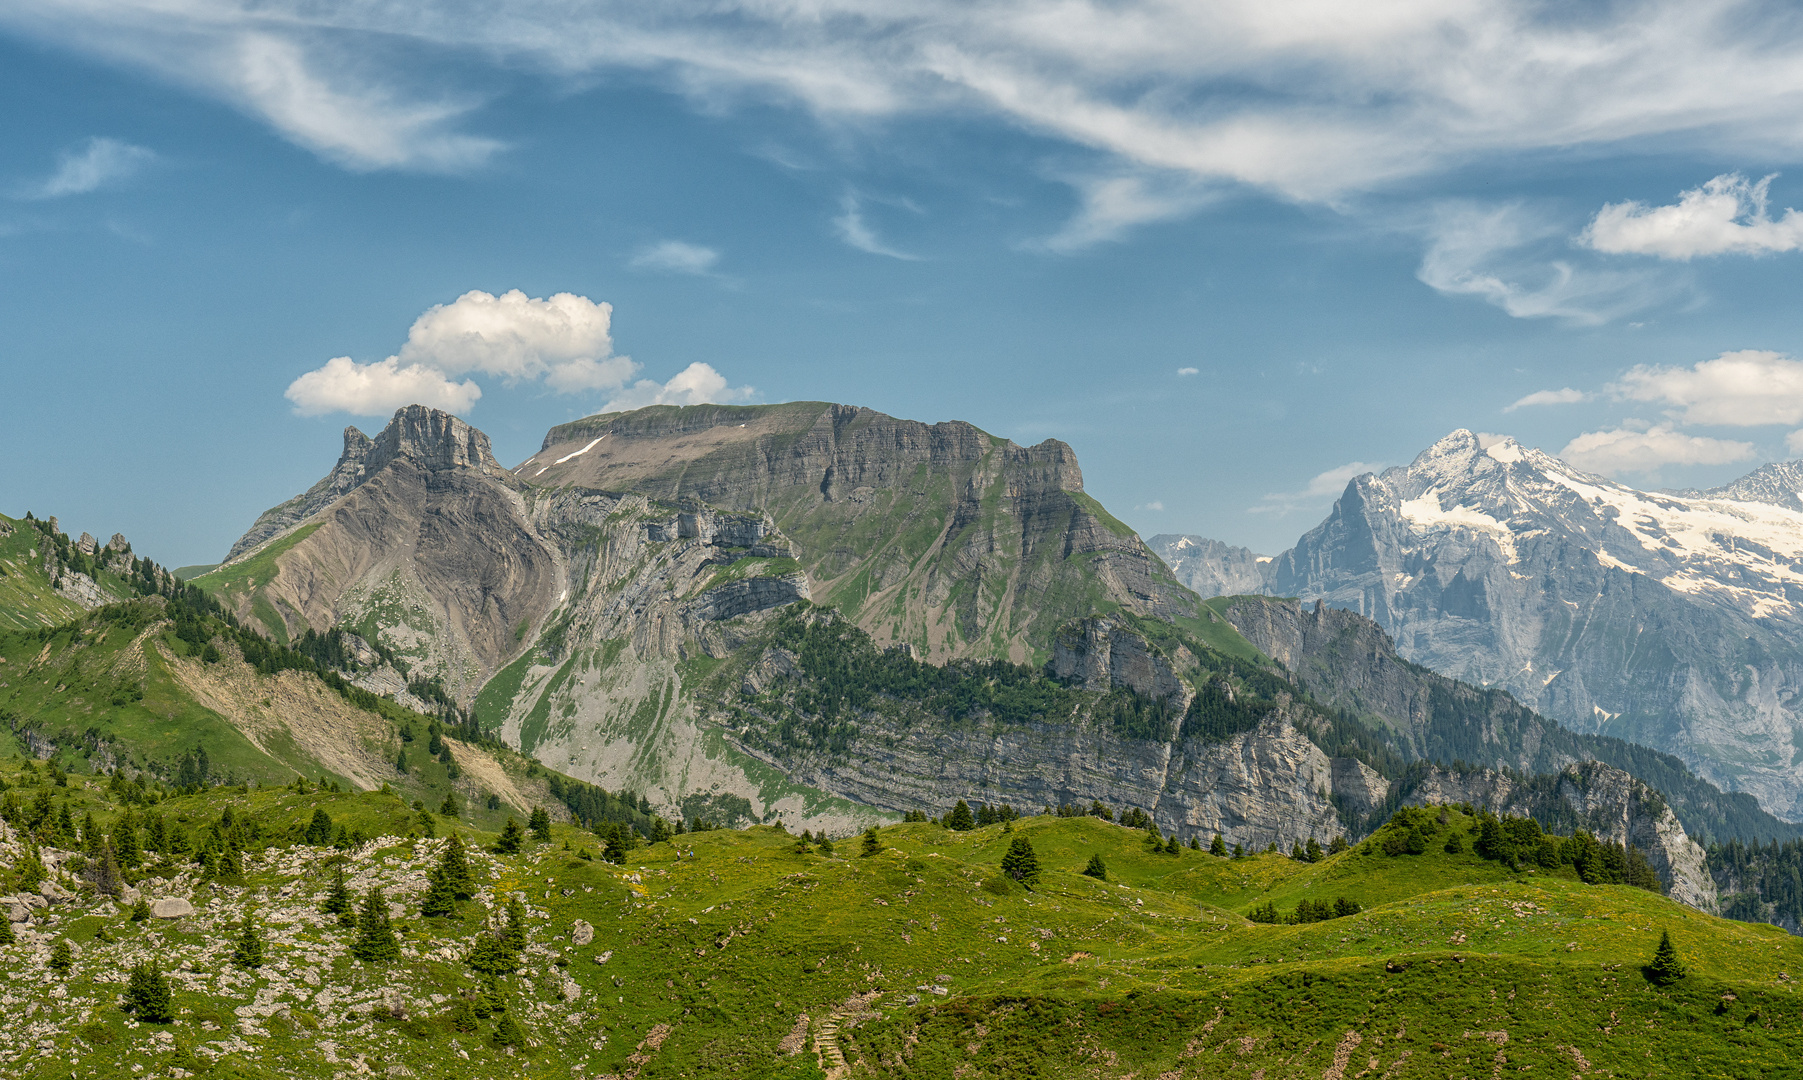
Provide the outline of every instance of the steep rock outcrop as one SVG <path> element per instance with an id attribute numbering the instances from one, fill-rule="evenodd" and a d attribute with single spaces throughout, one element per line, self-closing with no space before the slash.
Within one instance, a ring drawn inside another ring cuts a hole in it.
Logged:
<path id="1" fill-rule="evenodd" d="M 366 476 L 365 462 L 374 443 L 356 427 L 345 427 L 343 434 L 343 452 L 330 473 L 303 493 L 263 512 L 252 526 L 232 546 L 225 561 L 230 562 L 299 524 L 360 484 Z"/>
<path id="2" fill-rule="evenodd" d="M 1056 678 L 1102 692 L 1119 686 L 1148 697 L 1170 702 L 1177 713 L 1187 707 L 1193 692 L 1179 679 L 1170 662 L 1160 650 L 1139 633 L 1105 618 L 1082 619 L 1066 627 L 1053 641 L 1051 669 Z"/>
<path id="3" fill-rule="evenodd" d="M 1275 566 L 1275 558 L 1201 536 L 1182 534 L 1159 534 L 1146 539 L 1147 546 L 1169 566 L 1177 579 L 1204 598 L 1270 593 Z"/>
<path id="4" fill-rule="evenodd" d="M 1689 837 L 1663 798 L 1633 776 L 1596 761 L 1568 764 L 1559 774 L 1551 799 L 1562 805 L 1550 807 L 1547 793 L 1494 770 L 1459 773 L 1436 767 L 1423 777 L 1404 801 L 1405 805 L 1465 803 L 1496 813 L 1539 817 L 1568 816 L 1602 840 L 1617 844 L 1632 844 L 1643 851 L 1671 898 L 1712 914 L 1720 909 L 1716 885 L 1707 868 L 1705 850 Z"/>

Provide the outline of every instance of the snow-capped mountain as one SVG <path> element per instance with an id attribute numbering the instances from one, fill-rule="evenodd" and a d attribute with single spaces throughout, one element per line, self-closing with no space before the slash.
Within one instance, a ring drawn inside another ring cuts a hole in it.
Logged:
<path id="1" fill-rule="evenodd" d="M 1505 438 L 1487 445 L 1463 429 L 1443 438 L 1407 466 L 1353 479 L 1326 520 L 1275 561 L 1269 591 L 1355 610 L 1384 625 L 1405 657 L 1457 678 L 1506 687 L 1527 704 L 1580 730 L 1601 731 L 1670 751 L 1719 784 L 1752 792 L 1772 813 L 1803 819 L 1803 500 L 1803 463 L 1771 464 L 1724 488 L 1679 494 L 1645 492 L 1575 469 L 1558 459 Z"/>
<path id="2" fill-rule="evenodd" d="M 1147 539 L 1146 543 L 1171 569 L 1178 580 L 1204 597 L 1262 594 L 1268 593 L 1275 562 L 1272 556 L 1257 554 L 1246 548 L 1228 545 L 1220 541 L 1189 534 L 1158 534 Z"/>

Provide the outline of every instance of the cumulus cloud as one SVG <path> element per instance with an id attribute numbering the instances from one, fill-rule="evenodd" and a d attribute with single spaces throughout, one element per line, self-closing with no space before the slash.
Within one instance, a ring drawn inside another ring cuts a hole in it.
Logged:
<path id="1" fill-rule="evenodd" d="M 1502 410 L 1506 413 L 1513 412 L 1521 408 L 1538 406 L 1579 403 L 1591 400 L 1591 394 L 1573 388 L 1567 387 L 1562 389 L 1537 391 L 1524 396 Z"/>
<path id="2" fill-rule="evenodd" d="M 541 378 L 553 389 L 561 393 L 619 388 L 638 371 L 638 365 L 628 357 L 611 355 L 611 305 L 565 292 L 537 300 L 516 289 L 497 296 L 474 289 L 450 304 L 435 305 L 416 320 L 398 357 L 402 362 L 427 364 L 451 375 L 477 372 L 497 376 L 512 384 Z"/>
<path id="3" fill-rule="evenodd" d="M 466 412 L 483 393 L 474 381 L 454 382 L 442 372 L 418 363 L 402 366 L 395 356 L 373 364 L 360 364 L 347 357 L 338 357 L 294 380 L 285 393 L 299 416 L 314 416 L 339 411 L 364 416 L 383 415 L 409 404 L 421 404 L 451 412 Z"/>
<path id="4" fill-rule="evenodd" d="M 677 240 L 666 240 L 641 248 L 631 259 L 630 265 L 635 268 L 666 272 L 699 275 L 708 275 L 720 259 L 719 253 L 713 249 Z"/>
<path id="5" fill-rule="evenodd" d="M 710 365 L 702 362 L 695 362 L 664 383 L 648 380 L 640 380 L 612 398 L 602 408 L 602 412 L 626 411 L 656 405 L 730 404 L 749 400 L 756 393 L 750 386 L 731 387 L 726 378 Z"/>
<path id="6" fill-rule="evenodd" d="M 1563 232 L 1556 222 L 1520 204 L 1485 205 L 1449 201 L 1435 207 L 1426 230 L 1429 244 L 1416 274 L 1420 280 L 1441 293 L 1479 297 L 1518 318 L 1554 318 L 1593 326 L 1642 308 L 1678 291 L 1678 283 L 1651 273 L 1602 269 L 1580 265 L 1569 258 L 1546 255 L 1548 244 Z"/>
<path id="7" fill-rule="evenodd" d="M 1317 506 L 1339 495 L 1354 477 L 1374 471 L 1380 467 L 1376 464 L 1354 461 L 1317 474 L 1301 490 L 1266 494 L 1258 504 L 1248 509 L 1250 513 L 1284 516 L 1296 510 Z"/>
<path id="8" fill-rule="evenodd" d="M 1740 174 L 1722 174 L 1695 189 L 1682 192 L 1677 204 L 1652 207 L 1634 201 L 1605 205 L 1595 216 L 1581 236 L 1582 242 L 1599 251 L 1617 254 L 1641 254 L 1679 261 L 1724 254 L 1761 254 L 1793 251 L 1803 246 L 1803 215 L 1789 208 L 1775 221 L 1768 216 L 1768 191 L 1773 175 L 1752 184 Z"/>
<path id="9" fill-rule="evenodd" d="M 0 6 L 0 26 L 180 81 L 262 118 L 288 138 L 355 167 L 454 167 L 482 159 L 495 145 L 457 130 L 477 94 L 440 84 L 452 58 L 566 79 L 613 71 L 646 72 L 713 108 L 748 100 L 793 106 L 841 126 L 902 115 L 976 115 L 1102 154 L 1124 165 L 1263 189 L 1294 199 L 1322 201 L 1478 161 L 1531 153 L 1671 144 L 1782 159 L 1800 148 L 1794 105 L 1803 86 L 1803 28 L 1784 5 L 1728 0 L 1625 0 L 1573 18 L 1533 0 L 1443 4 L 1231 1 L 1195 5 L 1158 0 L 1081 0 L 1051 5 L 1033 0 L 824 0 L 803 4 L 739 0 L 673 0 L 647 5 L 518 0 L 505 4 L 372 4 L 356 0 L 55 0 Z"/>
<path id="10" fill-rule="evenodd" d="M 1666 423 L 1644 428 L 1626 427 L 1580 434 L 1563 448 L 1558 456 L 1576 467 L 1609 476 L 1631 473 L 1651 473 L 1667 465 L 1720 465 L 1749 460 L 1755 454 L 1751 443 L 1686 434 L 1675 430 L 1674 425 Z"/>
<path id="11" fill-rule="evenodd" d="M 366 365 L 341 356 L 293 381 L 285 394 L 302 416 L 340 411 L 376 416 L 414 401 L 451 411 L 468 410 L 483 394 L 475 381 L 456 378 L 476 373 L 500 378 L 505 385 L 539 384 L 559 393 L 602 391 L 614 395 L 607 410 L 662 403 L 687 404 L 744 400 L 753 393 L 749 387 L 734 388 L 708 364 L 693 364 L 666 383 L 632 379 L 641 368 L 632 358 L 612 353 L 611 305 L 566 292 L 535 299 L 516 289 L 496 295 L 474 289 L 448 304 L 436 305 L 417 318 L 397 355 Z"/>
<path id="12" fill-rule="evenodd" d="M 1639 365 L 1626 371 L 1609 389 L 1616 396 L 1629 400 L 1670 405 L 1673 417 L 1683 423 L 1731 426 L 1792 425 L 1803 423 L 1803 362 L 1769 350 L 1731 351 L 1688 368 Z"/>
<path id="13" fill-rule="evenodd" d="M 48 199 L 91 192 L 127 179 L 156 159 L 155 153 L 147 148 L 107 137 L 92 137 L 76 148 L 60 153 L 57 169 L 47 178 L 23 191 L 26 198 Z"/>

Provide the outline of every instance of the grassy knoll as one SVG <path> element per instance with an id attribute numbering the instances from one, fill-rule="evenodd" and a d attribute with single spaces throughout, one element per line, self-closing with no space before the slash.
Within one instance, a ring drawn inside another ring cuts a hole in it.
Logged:
<path id="1" fill-rule="evenodd" d="M 1030 818 L 958 834 L 928 823 L 888 827 L 870 856 L 857 838 L 838 840 L 831 855 L 773 827 L 685 834 L 602 862 L 600 837 L 562 823 L 515 855 L 473 854 L 476 890 L 454 918 L 422 918 L 418 905 L 442 840 L 420 837 L 420 815 L 393 795 L 284 789 L 209 789 L 132 807 L 203 837 L 229 805 L 248 836 L 242 880 L 203 882 L 191 862 L 155 863 L 145 894 L 191 898 L 195 916 L 133 923 L 124 910 L 96 898 L 51 907 L 0 952 L 9 1004 L 0 1014 L 0 1072 L 17 1077 L 109 1076 L 312 1077 L 361 1074 L 444 1077 L 820 1077 L 844 1059 L 849 1077 L 1440 1077 L 1532 1072 L 1583 1076 L 1779 1076 L 1803 1027 L 1795 989 L 1803 943 L 1772 928 L 1715 919 L 1636 888 L 1594 885 L 1443 852 L 1390 856 L 1357 847 L 1310 865 L 1272 854 L 1236 859 L 1148 852 L 1141 832 L 1092 819 Z M 354 891 L 380 884 L 395 908 L 402 960 L 363 964 L 347 953 L 355 932 L 317 909 L 340 861 Z M 487 985 L 464 961 L 511 894 L 526 902 L 520 969 Z M 106 828 L 123 807 L 97 778 L 72 777 L 62 789 L 9 763 L 0 772 L 28 810 L 43 791 Z M 126 969 L 147 956 L 174 974 L 175 1022 L 134 1024 L 116 1005 Z M 1360 914 L 1301 925 L 1253 925 L 1241 912 L 1268 899 L 1284 907 L 1310 895 L 1358 898 Z M 251 972 L 230 964 L 230 937 L 247 911 L 265 928 L 267 963 Z M 1654 986 L 1639 971 L 1666 930 L 1691 972 L 1672 986 Z M 1031 840 L 1043 869 L 1031 891 L 999 876 L 1000 857 L 1019 835 Z M 370 839 L 348 852 L 301 842 L 316 809 Z M 497 1046 L 498 1014 L 474 1021 L 457 1001 L 483 991 L 521 1026 L 527 1046 Z M 496 835 L 432 814 L 433 831 L 487 846 Z M 75 945 L 74 968 L 64 977 L 46 967 L 57 938 Z M 1106 882 L 1078 873 L 1095 854 L 1108 864 Z"/>

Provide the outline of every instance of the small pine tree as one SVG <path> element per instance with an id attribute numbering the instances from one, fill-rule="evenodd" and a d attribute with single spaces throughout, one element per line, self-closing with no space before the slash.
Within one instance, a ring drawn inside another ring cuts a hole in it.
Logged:
<path id="1" fill-rule="evenodd" d="M 409 764 L 407 755 L 404 747 L 398 753 L 394 763 L 397 773 L 404 775 L 409 772 Z"/>
<path id="2" fill-rule="evenodd" d="M 868 828 L 863 835 L 861 856 L 866 857 L 876 855 L 884 849 L 876 828 L 873 826 Z"/>
<path id="3" fill-rule="evenodd" d="M 1103 881 L 1107 881 L 1107 871 L 1102 857 L 1098 853 L 1092 855 L 1082 874 Z"/>
<path id="4" fill-rule="evenodd" d="M 453 793 L 446 796 L 439 809 L 440 815 L 458 819 L 461 814 L 461 806 Z"/>
<path id="5" fill-rule="evenodd" d="M 1325 857 L 1325 853 L 1318 840 L 1311 836 L 1306 845 L 1305 854 L 1306 861 L 1313 863 L 1321 861 Z"/>
<path id="6" fill-rule="evenodd" d="M 334 835 L 334 823 L 329 813 L 322 807 L 316 808 L 305 833 L 305 840 L 310 846 L 330 846 Z"/>
<path id="7" fill-rule="evenodd" d="M 401 953 L 390 922 L 386 901 L 380 888 L 376 886 L 368 893 L 357 918 L 358 934 L 350 949 L 353 958 L 366 962 L 385 962 L 398 958 Z"/>
<path id="8" fill-rule="evenodd" d="M 445 876 L 456 900 L 467 900 L 474 895 L 473 873 L 467 860 L 465 846 L 459 836 L 452 835 L 448 840 L 437 867 Z"/>
<path id="9" fill-rule="evenodd" d="M 1338 855 L 1348 850 L 1349 844 L 1345 836 L 1342 834 L 1336 836 L 1331 843 L 1328 849 L 1329 855 Z"/>
<path id="10" fill-rule="evenodd" d="M 244 920 L 239 934 L 235 940 L 230 962 L 239 967 L 252 970 L 262 966 L 264 959 L 264 943 L 252 917 L 246 916 Z"/>
<path id="11" fill-rule="evenodd" d="M 524 1031 L 510 1013 L 503 1013 L 497 1022 L 492 1042 L 499 1047 L 524 1048 L 527 1041 Z"/>
<path id="12" fill-rule="evenodd" d="M 0 915 L 0 945 L 16 944 L 17 938 L 9 918 Z"/>
<path id="13" fill-rule="evenodd" d="M 339 915 L 342 923 L 345 915 L 354 913 L 354 905 L 345 880 L 343 867 L 340 863 L 335 869 L 333 883 L 321 905 L 321 910 L 326 913 Z"/>
<path id="14" fill-rule="evenodd" d="M 497 852 L 505 854 L 518 854 L 523 847 L 524 831 L 516 820 L 510 816 L 504 826 L 496 846 Z"/>
<path id="15" fill-rule="evenodd" d="M 45 871 L 39 851 L 35 845 L 27 844 L 20 856 L 14 871 L 14 876 L 20 891 L 35 891 L 45 878 Z"/>
<path id="16" fill-rule="evenodd" d="M 465 963 L 473 970 L 482 975 L 493 977 L 509 974 L 519 967 L 519 956 L 498 933 L 483 933 L 478 935 L 465 957 Z"/>
<path id="17" fill-rule="evenodd" d="M 821 834 L 818 840 L 818 846 L 821 853 L 830 857 L 836 853 L 831 838 Z"/>
<path id="18" fill-rule="evenodd" d="M 453 887 L 442 866 L 434 866 L 428 875 L 428 887 L 421 901 L 421 916 L 429 918 L 440 918 L 455 915 L 456 899 Z"/>
<path id="19" fill-rule="evenodd" d="M 505 922 L 502 934 L 503 941 L 516 952 L 523 951 L 527 943 L 526 924 L 526 914 L 524 906 L 517 896 L 509 897 L 505 912 Z"/>
<path id="20" fill-rule="evenodd" d="M 1443 846 L 1443 849 L 1446 853 L 1455 855 L 1464 853 L 1465 846 L 1461 838 L 1455 831 L 1449 837 Z"/>
<path id="21" fill-rule="evenodd" d="M 652 844 L 669 841 L 672 835 L 669 825 L 660 817 L 653 817 L 652 822 L 652 828 L 650 838 Z"/>
<path id="22" fill-rule="evenodd" d="M 167 978 L 147 960 L 138 964 L 132 969 L 125 994 L 125 1007 L 140 1023 L 171 1023 L 175 1015 L 172 993 Z"/>
<path id="23" fill-rule="evenodd" d="M 143 922 L 151 917 L 149 902 L 141 897 L 131 909 L 130 918 L 131 922 Z"/>
<path id="24" fill-rule="evenodd" d="M 1208 850 L 1210 854 L 1217 857 L 1226 857 L 1229 853 L 1224 838 L 1221 833 L 1215 833 Z"/>
<path id="25" fill-rule="evenodd" d="M 60 974 L 65 974 L 73 967 L 73 952 L 70 943 L 65 939 L 60 939 L 53 948 L 49 963 L 49 967 Z"/>
<path id="26" fill-rule="evenodd" d="M 1645 970 L 1648 980 L 1660 985 L 1669 985 L 1685 977 L 1687 972 L 1679 958 L 1669 936 L 1669 931 L 1664 931 L 1651 961 Z"/>
<path id="27" fill-rule="evenodd" d="M 1182 846 L 1178 839 L 1177 835 L 1173 832 L 1167 840 L 1163 849 L 1166 854 L 1175 855 L 1179 855 L 1182 850 Z"/>
<path id="28" fill-rule="evenodd" d="M 1004 874 L 1030 888 L 1037 882 L 1040 874 L 1040 863 L 1029 838 L 1023 834 L 1016 834 L 1001 862 L 1001 868 Z"/>
<path id="29" fill-rule="evenodd" d="M 947 819 L 946 826 L 955 831 L 969 831 L 975 828 L 975 819 L 968 805 L 964 800 L 959 799 Z"/>
<path id="30" fill-rule="evenodd" d="M 476 1031 L 479 1021 L 472 1001 L 469 997 L 460 996 L 453 1001 L 446 1015 L 446 1022 L 454 1030 L 465 1034 Z"/>
<path id="31" fill-rule="evenodd" d="M 551 820 L 547 811 L 542 807 L 534 807 L 530 817 L 529 826 L 531 832 L 538 841 L 547 843 L 551 841 Z"/>

